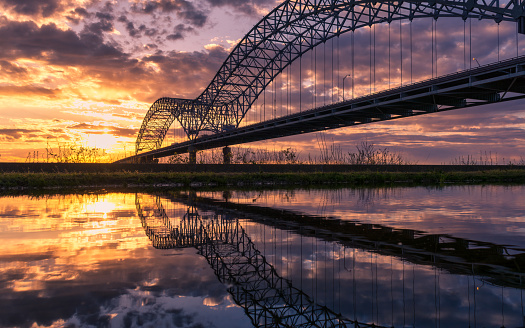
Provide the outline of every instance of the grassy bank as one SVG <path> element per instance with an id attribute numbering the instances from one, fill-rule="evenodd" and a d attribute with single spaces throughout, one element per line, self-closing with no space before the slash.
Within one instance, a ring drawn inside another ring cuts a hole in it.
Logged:
<path id="1" fill-rule="evenodd" d="M 450 183 L 455 184 L 513 183 L 525 183 L 525 170 L 496 170 L 468 172 L 442 172 L 438 171 L 420 172 L 371 172 L 315 173 L 189 173 L 167 172 L 112 172 L 90 173 L 1 173 L 0 178 L 0 190 L 22 189 L 114 187 L 135 187 L 160 186 L 186 188 L 199 187 L 211 187 L 266 186 L 270 185 L 283 186 L 308 186 L 332 184 L 342 184 L 356 186 L 368 186 L 396 184 L 398 183 L 430 185 Z"/>

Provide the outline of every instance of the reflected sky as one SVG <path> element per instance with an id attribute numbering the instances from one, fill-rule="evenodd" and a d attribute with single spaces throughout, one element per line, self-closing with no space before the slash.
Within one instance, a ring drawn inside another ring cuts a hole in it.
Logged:
<path id="1" fill-rule="evenodd" d="M 0 198 L 0 298 L 3 305 L 0 309 L 0 327 L 60 326 L 99 327 L 142 326 L 146 323 L 151 326 L 196 327 L 235 327 L 230 320 L 234 318 L 238 328 L 249 324 L 241 309 L 234 305 L 224 286 L 220 284 L 204 259 L 196 254 L 196 249 L 157 250 L 152 247 L 137 217 L 134 194 L 105 194 L 101 195 L 74 195 L 31 198 L 26 196 Z"/>
<path id="2" fill-rule="evenodd" d="M 299 295 L 305 308 L 316 309 L 338 320 L 392 327 L 517 327 L 523 325 L 523 273 L 511 263 L 523 264 L 525 221 L 525 187 L 467 186 L 469 187 L 370 189 L 308 190 L 241 192 L 162 193 L 157 195 L 123 193 L 6 197 L 0 198 L 0 290 L 0 327 L 144 327 L 237 327 L 268 326 L 277 322 L 307 322 L 312 315 L 307 312 L 274 319 L 285 304 L 288 309 L 294 308 L 293 296 Z M 316 319 L 320 326 L 331 326 L 334 321 Z M 425 237 L 440 234 L 435 244 Z M 366 228 L 350 230 L 349 223 Z M 193 238 L 180 239 L 189 230 Z M 339 222 L 341 229 L 334 229 L 333 222 Z M 384 235 L 378 240 L 371 232 Z"/>
<path id="3" fill-rule="evenodd" d="M 394 228 L 418 230 L 428 233 L 449 234 L 458 237 L 515 246 L 525 249 L 525 186 L 452 186 L 444 188 L 430 187 L 385 188 L 371 188 L 328 190 L 294 190 L 275 192 L 232 192 L 227 196 L 230 202 L 248 204 L 285 209 L 344 220 L 383 225 Z M 223 193 L 202 193 L 206 196 L 217 199 L 223 198 Z"/>

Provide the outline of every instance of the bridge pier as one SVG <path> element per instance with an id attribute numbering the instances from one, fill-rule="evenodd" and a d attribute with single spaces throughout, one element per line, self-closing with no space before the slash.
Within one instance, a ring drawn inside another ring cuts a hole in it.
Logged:
<path id="1" fill-rule="evenodd" d="M 194 146 L 190 146 L 188 149 L 189 156 L 188 159 L 188 163 L 191 164 L 195 165 L 196 163 L 196 155 L 197 151 Z"/>
<path id="2" fill-rule="evenodd" d="M 153 157 L 153 155 L 149 156 L 147 156 L 139 158 L 136 162 L 136 163 L 141 164 L 149 164 L 158 163 L 159 161 L 159 160 Z"/>
<path id="3" fill-rule="evenodd" d="M 223 164 L 231 164 L 232 155 L 232 151 L 230 147 L 227 146 L 223 148 Z"/>

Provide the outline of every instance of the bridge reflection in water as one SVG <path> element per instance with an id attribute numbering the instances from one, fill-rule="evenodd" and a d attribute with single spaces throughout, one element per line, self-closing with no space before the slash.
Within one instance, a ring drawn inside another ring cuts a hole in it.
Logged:
<path id="1" fill-rule="evenodd" d="M 195 247 L 200 255 L 204 256 L 221 282 L 226 285 L 235 302 L 242 307 L 255 327 L 446 327 L 525 326 L 523 291 L 525 284 L 525 250 L 479 241 L 468 240 L 443 234 L 427 234 L 422 231 L 392 228 L 385 226 L 338 220 L 267 207 L 239 204 L 188 194 L 136 195 L 136 207 L 144 229 L 155 248 L 163 249 Z"/>

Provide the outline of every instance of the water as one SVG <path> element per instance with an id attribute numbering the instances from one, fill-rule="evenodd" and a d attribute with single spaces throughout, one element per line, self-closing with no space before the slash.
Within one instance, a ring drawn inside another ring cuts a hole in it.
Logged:
<path id="1" fill-rule="evenodd" d="M 349 189 L 203 192 L 113 193 L 0 197 L 0 327 L 198 327 L 341 326 L 430 327 L 524 327 L 525 245 L 525 186 L 454 186 L 442 188 Z"/>

